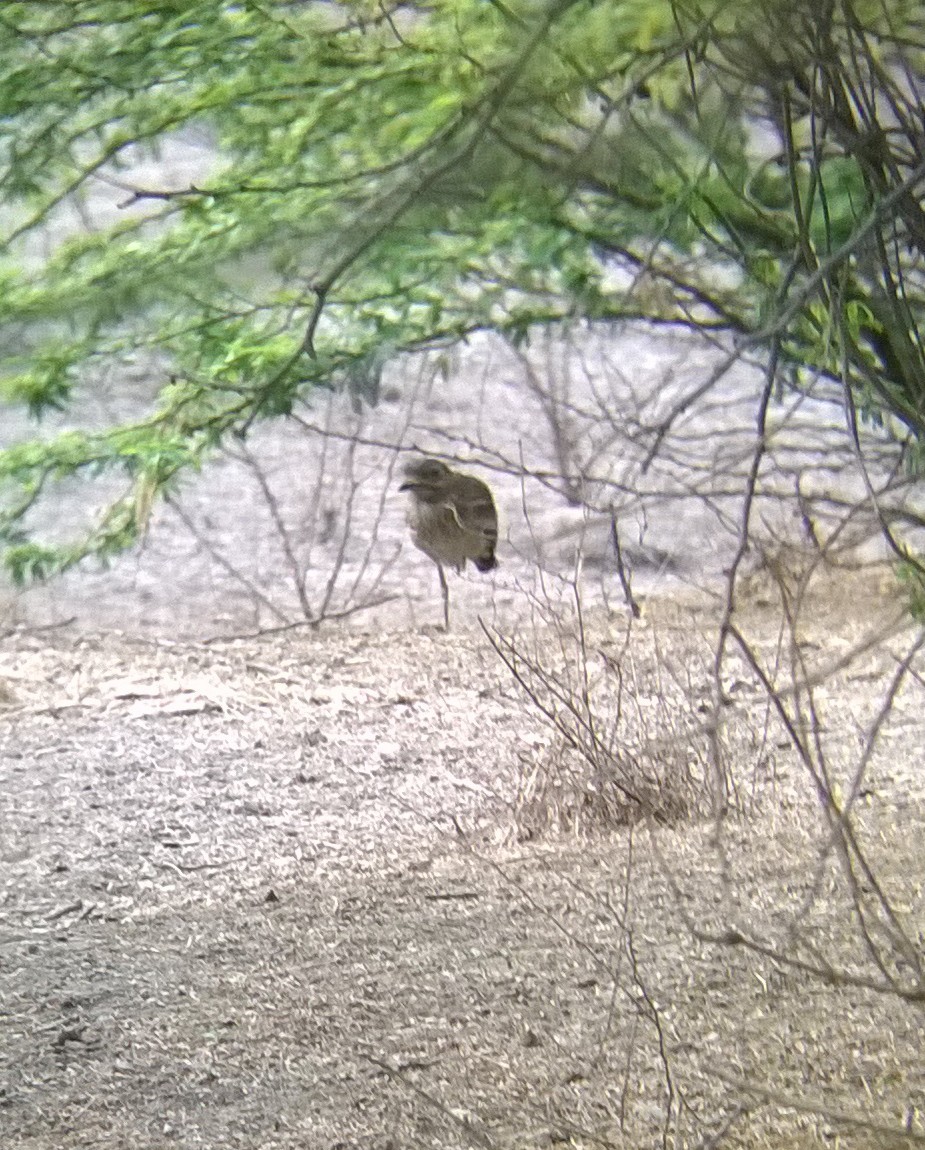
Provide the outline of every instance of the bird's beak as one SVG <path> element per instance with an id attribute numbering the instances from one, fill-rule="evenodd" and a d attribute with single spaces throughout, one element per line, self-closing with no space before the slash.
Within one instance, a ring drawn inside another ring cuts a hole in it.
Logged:
<path id="1" fill-rule="evenodd" d="M 408 490 L 412 490 L 418 485 L 413 481 L 409 479 L 404 481 L 398 488 L 399 492 Z"/>

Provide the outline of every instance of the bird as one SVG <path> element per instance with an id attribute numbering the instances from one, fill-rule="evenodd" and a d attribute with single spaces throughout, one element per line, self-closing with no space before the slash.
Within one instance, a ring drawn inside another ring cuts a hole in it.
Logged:
<path id="1" fill-rule="evenodd" d="M 414 545 L 426 554 L 437 566 L 444 605 L 444 629 L 449 631 L 449 590 L 443 566 L 454 567 L 460 574 L 470 558 L 480 572 L 487 572 L 499 566 L 495 555 L 498 533 L 498 517 L 491 490 L 485 483 L 473 476 L 452 470 L 440 460 L 426 457 L 411 461 L 406 467 L 399 490 L 410 492 L 413 498 L 409 519 Z"/>

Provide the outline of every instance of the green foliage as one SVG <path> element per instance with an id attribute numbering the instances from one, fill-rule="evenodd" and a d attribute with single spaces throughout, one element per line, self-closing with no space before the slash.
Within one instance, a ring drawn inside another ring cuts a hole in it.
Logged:
<path id="1" fill-rule="evenodd" d="M 669 3 L 665 0 L 437 0 L 425 7 L 346 0 L 320 5 L 270 0 L 177 0 L 155 5 L 126 0 L 45 0 L 0 8 L 0 322 L 0 404 L 20 405 L 35 417 L 69 408 L 76 383 L 90 388 L 132 354 L 148 355 L 164 377 L 146 420 L 99 434 L 68 433 L 0 451 L 0 525 L 14 578 L 46 577 L 92 553 L 106 556 L 135 539 L 157 494 L 229 433 L 245 434 L 255 419 L 283 415 L 311 387 L 349 387 L 357 402 L 373 402 L 388 358 L 487 328 L 523 341 L 536 325 L 642 316 L 727 331 L 776 348 L 783 362 L 843 378 L 869 416 L 896 414 L 916 441 L 925 432 L 925 371 L 921 335 L 925 233 L 920 104 L 900 77 L 922 71 L 925 38 L 912 0 L 815 6 L 796 0 Z M 28 513 L 52 480 L 113 470 L 127 474 L 134 489 L 84 540 L 62 550 L 32 539 Z M 194 139 L 205 144 L 212 166 L 196 179 L 153 184 L 134 167 Z M 607 286 L 613 261 L 632 268 L 639 291 L 630 297 Z M 120 203 L 99 218 L 92 205 L 103 191 Z"/>

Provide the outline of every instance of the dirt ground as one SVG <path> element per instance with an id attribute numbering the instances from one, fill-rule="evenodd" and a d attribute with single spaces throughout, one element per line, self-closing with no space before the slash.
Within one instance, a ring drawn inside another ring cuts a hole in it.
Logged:
<path id="1" fill-rule="evenodd" d="M 565 833 L 522 834 L 524 772 L 557 762 L 555 740 L 479 630 L 370 632 L 332 628 L 208 644 L 16 627 L 5 636 L 0 659 L 0 1127 L 4 1149 L 239 1147 L 255 1150 L 489 1147 L 872 1147 L 925 1144 L 925 1023 L 921 1004 L 877 991 L 889 976 L 913 988 L 916 957 L 872 963 L 836 856 L 827 845 L 815 789 L 754 682 L 733 680 L 725 744 L 737 806 L 720 831 L 704 812 L 672 825 L 644 824 L 579 841 Z M 817 696 L 832 787 L 846 787 L 910 632 L 888 627 L 897 607 L 880 578 L 864 575 L 834 583 L 813 609 L 803 649 L 829 669 L 876 631 L 893 635 L 827 677 Z M 925 922 L 922 841 L 925 807 L 921 666 L 915 666 L 868 765 L 855 812 L 864 852 L 920 954 Z M 616 647 L 640 714 L 677 743 L 694 782 L 706 771 L 700 734 L 671 717 L 664 669 L 684 683 L 690 717 L 706 714 L 715 613 L 692 600 L 654 601 L 625 644 L 626 619 L 601 613 L 586 621 L 589 649 Z M 774 606 L 757 593 L 740 615 L 741 625 L 770 659 L 779 640 Z M 562 635 L 532 632 L 533 649 L 554 661 Z M 873 946 L 886 955 L 886 927 L 868 921 Z M 830 969 L 828 982 L 786 960 Z"/>

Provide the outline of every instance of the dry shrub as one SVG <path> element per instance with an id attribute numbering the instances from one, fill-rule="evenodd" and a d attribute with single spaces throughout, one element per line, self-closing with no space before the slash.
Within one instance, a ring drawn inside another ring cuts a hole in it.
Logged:
<path id="1" fill-rule="evenodd" d="M 392 489 L 398 448 L 364 442 L 366 408 L 355 409 L 347 397 L 333 393 L 313 397 L 313 403 L 294 413 L 283 433 L 225 446 L 221 454 L 225 490 L 234 490 L 236 500 L 217 501 L 215 492 L 189 500 L 168 499 L 174 514 L 197 543 L 210 568 L 210 577 L 241 602 L 249 602 L 254 634 L 344 619 L 377 607 L 398 597 L 385 586 L 401 547 L 383 538 L 384 507 Z"/>
<path id="2" fill-rule="evenodd" d="M 547 627 L 533 626 L 528 634 L 510 636 L 485 627 L 489 640 L 533 707 L 551 729 L 552 739 L 546 752 L 521 756 L 522 768 L 515 806 L 516 827 L 521 840 L 565 832 L 580 837 L 595 835 L 648 818 L 671 823 L 699 811 L 705 792 L 707 745 L 697 713 L 697 692 L 690 681 L 675 675 L 659 651 L 657 631 L 629 616 L 621 641 L 614 643 L 609 618 L 594 627 L 586 624 L 577 582 L 571 584 L 572 611 L 560 604 L 548 613 Z"/>

